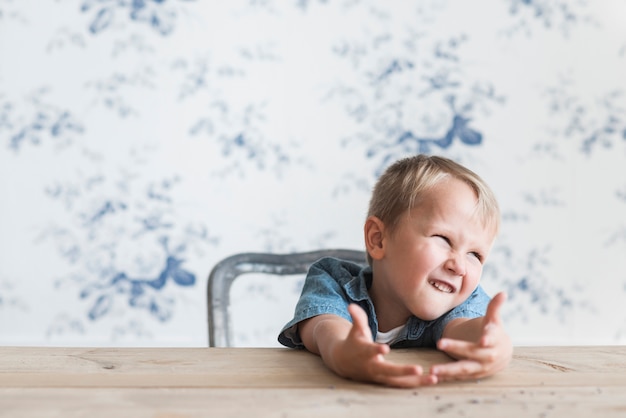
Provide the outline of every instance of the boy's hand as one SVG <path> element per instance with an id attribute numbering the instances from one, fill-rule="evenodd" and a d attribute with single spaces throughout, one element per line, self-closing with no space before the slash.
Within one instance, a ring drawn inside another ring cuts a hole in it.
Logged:
<path id="1" fill-rule="evenodd" d="M 484 317 L 465 321 L 455 326 L 456 329 L 450 332 L 452 338 L 441 338 L 437 344 L 438 349 L 459 360 L 451 363 L 435 365 L 431 367 L 430 373 L 436 376 L 440 380 L 463 380 L 480 378 L 492 375 L 504 369 L 510 362 L 513 350 L 510 338 L 506 332 L 500 317 L 500 311 L 506 299 L 506 294 L 501 292 L 496 295 L 490 302 Z M 463 338 L 470 335 L 470 338 Z"/>
<path id="2" fill-rule="evenodd" d="M 335 352 L 337 363 L 337 370 L 340 375 L 358 380 L 375 382 L 391 386 L 410 387 L 432 384 L 437 382 L 436 376 L 424 375 L 422 367 L 417 365 L 402 365 L 389 362 L 383 357 L 390 352 L 390 347 L 386 344 L 381 344 L 373 342 L 367 316 L 363 309 L 355 304 L 351 304 L 348 309 L 352 317 L 353 322 L 352 327 L 346 339 L 336 346 Z"/>
<path id="3" fill-rule="evenodd" d="M 388 362 L 384 356 L 391 350 L 388 345 L 374 342 L 368 323 L 367 315 L 362 308 L 355 304 L 351 304 L 348 308 L 353 320 L 352 324 L 344 319 L 335 316 L 319 317 L 319 322 L 310 324 L 318 329 L 312 333 L 317 334 L 314 338 L 320 354 L 328 367 L 340 376 L 358 381 L 371 382 L 398 387 L 414 387 L 433 384 L 437 383 L 437 377 L 432 375 L 424 375 L 422 367 L 417 365 L 405 365 Z M 346 333 L 341 332 L 346 338 L 337 338 L 339 328 L 344 329 Z"/>

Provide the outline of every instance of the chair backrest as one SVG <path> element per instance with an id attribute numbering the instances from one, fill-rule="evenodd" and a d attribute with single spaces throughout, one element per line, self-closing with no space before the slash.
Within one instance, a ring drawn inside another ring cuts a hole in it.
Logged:
<path id="1" fill-rule="evenodd" d="M 316 251 L 285 254 L 255 253 L 241 253 L 230 256 L 217 263 L 211 271 L 208 279 L 207 290 L 208 324 L 209 346 L 214 347 L 231 347 L 233 339 L 232 334 L 231 319 L 229 315 L 230 295 L 230 289 L 233 282 L 237 277 L 247 273 L 261 273 L 273 275 L 288 275 L 303 274 L 307 272 L 311 264 L 321 258 L 328 256 L 366 265 L 366 256 L 364 251 L 344 249 L 326 249 Z M 286 317 L 285 322 L 290 319 Z"/>

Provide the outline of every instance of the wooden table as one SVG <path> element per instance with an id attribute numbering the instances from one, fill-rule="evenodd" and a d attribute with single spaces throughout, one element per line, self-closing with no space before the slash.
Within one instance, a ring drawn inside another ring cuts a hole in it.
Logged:
<path id="1" fill-rule="evenodd" d="M 254 417 L 399 417 L 546 417 L 626 417 L 626 346 L 585 347 L 516 347 L 513 361 L 507 370 L 491 378 L 411 389 L 398 389 L 353 382 L 339 378 L 325 368 L 319 357 L 303 351 L 275 348 L 51 348 L 0 347 L 0 417 L 136 417 L 175 418 L 208 416 L 221 417 L 249 416 Z M 432 349 L 393 350 L 389 357 L 395 361 L 417 363 L 426 366 L 448 360 L 445 355 Z"/>

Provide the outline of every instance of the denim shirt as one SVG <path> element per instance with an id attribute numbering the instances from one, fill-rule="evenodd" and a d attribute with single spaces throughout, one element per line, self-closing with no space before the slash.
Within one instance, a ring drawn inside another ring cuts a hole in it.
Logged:
<path id="1" fill-rule="evenodd" d="M 355 303 L 365 310 L 369 319 L 368 323 L 375 341 L 378 330 L 378 324 L 373 303 L 368 292 L 373 278 L 371 268 L 329 257 L 325 257 L 314 263 L 310 268 L 304 283 L 301 296 L 296 306 L 294 318 L 285 325 L 278 337 L 278 341 L 285 346 L 293 348 L 304 348 L 297 326 L 301 321 L 323 314 L 333 314 L 353 322 L 347 308 L 350 303 Z M 442 335 L 446 324 L 456 318 L 472 318 L 484 316 L 490 299 L 479 285 L 466 301 L 435 320 L 425 321 L 414 316 L 410 317 L 400 336 L 391 347 L 434 347 Z"/>

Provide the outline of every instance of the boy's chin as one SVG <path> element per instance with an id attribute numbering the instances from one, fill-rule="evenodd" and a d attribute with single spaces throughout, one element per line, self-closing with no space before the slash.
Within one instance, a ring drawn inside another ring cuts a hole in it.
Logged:
<path id="1" fill-rule="evenodd" d="M 416 317 L 424 321 L 432 321 L 437 319 L 444 315 L 444 314 L 449 311 L 422 311 L 414 314 Z"/>

